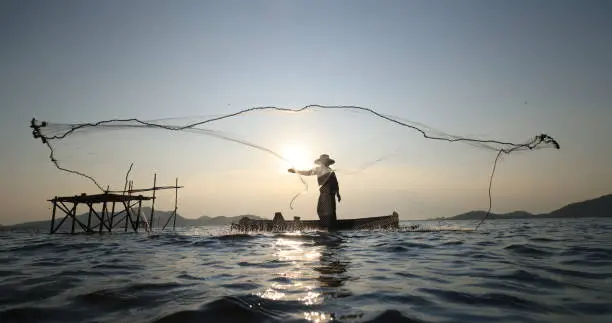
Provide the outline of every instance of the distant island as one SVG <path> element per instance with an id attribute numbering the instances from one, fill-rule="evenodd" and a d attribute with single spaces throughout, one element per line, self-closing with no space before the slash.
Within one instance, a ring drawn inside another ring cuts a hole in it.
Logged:
<path id="1" fill-rule="evenodd" d="M 526 211 L 516 211 L 508 213 L 499 214 L 491 213 L 488 219 L 492 220 L 499 219 L 528 219 L 551 218 L 581 218 L 604 217 L 612 217 L 612 194 L 608 194 L 597 198 L 569 204 L 561 208 L 548 213 L 537 214 L 533 214 Z M 445 217 L 430 219 L 427 220 L 480 220 L 486 215 L 486 211 L 473 211 L 450 217 Z"/>

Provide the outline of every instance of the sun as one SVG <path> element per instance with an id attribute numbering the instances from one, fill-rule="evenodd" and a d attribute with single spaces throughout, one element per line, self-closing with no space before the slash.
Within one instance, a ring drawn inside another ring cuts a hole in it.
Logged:
<path id="1" fill-rule="evenodd" d="M 285 144 L 281 150 L 281 154 L 288 162 L 282 161 L 281 169 L 286 173 L 287 168 L 294 167 L 300 170 L 304 170 L 309 169 L 313 167 L 313 158 L 307 147 L 299 144 Z"/>

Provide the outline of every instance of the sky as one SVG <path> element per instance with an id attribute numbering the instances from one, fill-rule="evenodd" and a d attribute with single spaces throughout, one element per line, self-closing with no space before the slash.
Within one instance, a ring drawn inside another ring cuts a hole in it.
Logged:
<path id="1" fill-rule="evenodd" d="M 361 106 L 423 124 L 455 135 L 523 142 L 542 132 L 551 135 L 562 145 L 560 150 L 547 149 L 506 155 L 498 166 L 493 186 L 493 212 L 525 210 L 535 213 L 551 211 L 566 204 L 612 193 L 612 152 L 609 141 L 612 133 L 612 2 L 607 1 L 239 1 L 1 1 L 0 6 L 0 225 L 50 218 L 51 197 L 99 192 L 89 180 L 57 170 L 48 158 L 49 150 L 31 135 L 31 117 L 63 125 L 119 118 L 159 119 L 178 118 L 166 122 L 181 123 L 258 106 L 297 108 L 310 104 Z M 304 114 L 255 113 L 213 123 L 209 127 L 277 152 L 306 168 L 323 152 L 335 159 L 343 199 L 338 208 L 338 218 L 387 215 L 396 210 L 402 219 L 422 219 L 488 208 L 488 182 L 495 151 L 481 150 L 459 143 L 442 143 L 424 139 L 417 133 L 363 113 L 315 110 Z M 135 163 L 130 176 L 137 188 L 151 186 L 154 172 L 160 185 L 172 185 L 177 176 L 184 187 L 179 193 L 179 213 L 187 217 L 253 214 L 271 218 L 276 210 L 288 217 L 316 218 L 317 179 L 307 178 L 308 192 L 296 176 L 287 173 L 288 164 L 263 151 L 200 134 L 128 129 L 115 131 L 91 131 L 56 143 L 56 156 L 62 164 L 95 176 L 102 184 L 121 189 L 129 164 Z M 173 192 L 160 193 L 157 208 L 172 209 Z M 292 196 L 301 192 L 293 210 L 288 207 Z M 363 165 L 390 154 L 389 158 L 362 169 Z"/>

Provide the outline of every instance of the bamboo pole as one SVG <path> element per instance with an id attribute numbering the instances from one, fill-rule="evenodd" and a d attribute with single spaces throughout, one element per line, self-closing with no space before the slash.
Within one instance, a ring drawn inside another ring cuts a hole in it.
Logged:
<path id="1" fill-rule="evenodd" d="M 110 217 L 109 216 L 109 221 L 108 232 L 112 232 L 113 225 L 113 221 L 115 214 L 114 215 L 115 210 L 115 206 L 116 202 L 112 202 L 112 207 Z"/>
<path id="2" fill-rule="evenodd" d="M 92 208 L 92 203 L 87 203 L 89 210 L 88 215 L 88 219 L 87 226 L 88 230 L 91 230 L 91 224 Z"/>
<path id="3" fill-rule="evenodd" d="M 156 173 L 154 174 L 153 191 L 153 197 L 151 209 L 150 219 L 149 224 L 150 222 L 150 227 L 151 231 L 152 231 L 155 208 L 156 192 Z"/>
<path id="4" fill-rule="evenodd" d="M 125 232 L 127 232 L 128 228 L 128 219 L 130 215 L 129 212 L 127 204 L 126 204 L 124 200 L 123 204 L 125 208 L 126 213 L 125 220 Z"/>
<path id="5" fill-rule="evenodd" d="M 72 219 L 71 234 L 74 234 L 75 232 L 76 213 L 77 204 L 76 202 L 75 202 L 72 209 L 70 215 L 71 213 Z"/>
<path id="6" fill-rule="evenodd" d="M 57 195 L 53 200 L 53 206 L 52 217 L 50 227 L 50 234 L 53 234 L 54 232 L 54 226 L 56 214 L 57 202 Z"/>
<path id="7" fill-rule="evenodd" d="M 175 231 L 176 222 L 177 210 L 178 192 L 178 178 L 176 178 L 175 181 L 175 203 L 174 214 L 173 231 Z"/>
<path id="8" fill-rule="evenodd" d="M 139 200 L 138 203 L 138 213 L 136 217 L 137 218 L 136 227 L 136 232 L 138 232 L 140 222 L 141 212 L 142 200 Z"/>
<path id="9" fill-rule="evenodd" d="M 100 220 L 100 221 L 99 233 L 102 233 L 103 226 L 105 226 L 105 219 L 107 208 L 107 202 L 105 201 L 104 200 L 103 205 Z"/>

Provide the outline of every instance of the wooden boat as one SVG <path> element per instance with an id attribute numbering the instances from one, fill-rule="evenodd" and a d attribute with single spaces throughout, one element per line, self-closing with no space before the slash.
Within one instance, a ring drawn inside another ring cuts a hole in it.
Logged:
<path id="1" fill-rule="evenodd" d="M 290 231 L 327 229 L 320 225 L 320 220 L 302 220 L 298 217 L 288 221 L 284 219 L 281 212 L 276 212 L 273 220 L 254 220 L 244 216 L 238 223 L 232 223 L 231 230 L 244 231 Z M 391 215 L 353 219 L 338 219 L 336 223 L 336 230 L 357 230 L 388 229 L 395 229 L 399 228 L 399 217 L 398 213 L 394 211 Z"/>

